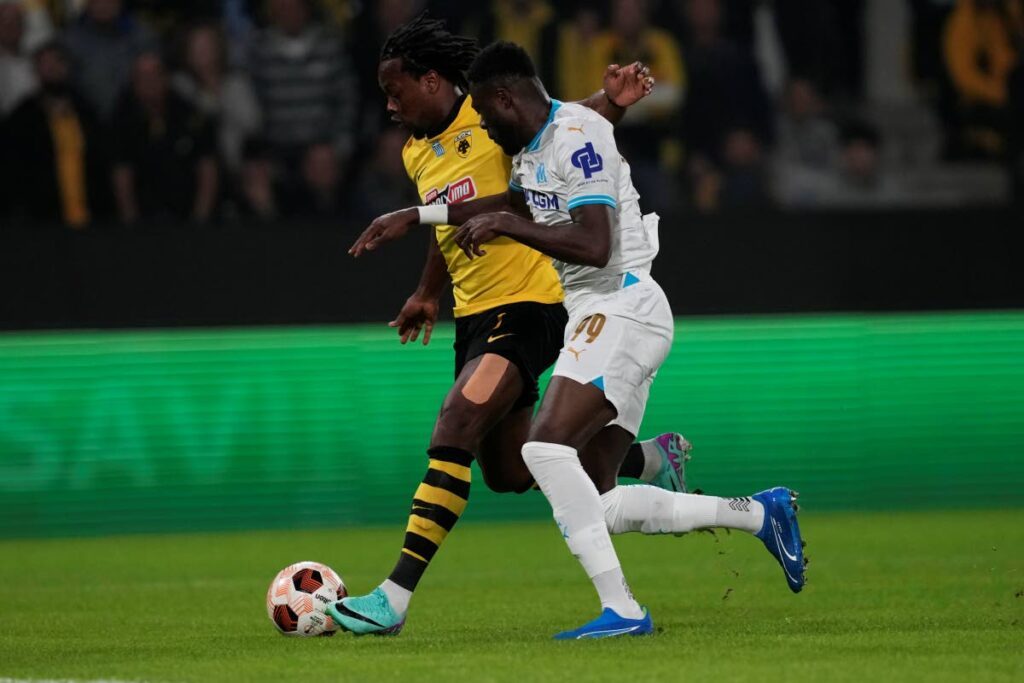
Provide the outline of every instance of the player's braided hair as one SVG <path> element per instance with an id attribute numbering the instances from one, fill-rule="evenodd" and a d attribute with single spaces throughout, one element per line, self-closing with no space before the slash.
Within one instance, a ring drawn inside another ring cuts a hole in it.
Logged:
<path id="1" fill-rule="evenodd" d="M 387 38 L 381 50 L 380 61 L 401 57 L 403 70 L 417 77 L 433 70 L 449 81 L 465 91 L 468 87 L 466 72 L 478 53 L 478 42 L 474 39 L 450 33 L 444 21 L 431 18 L 424 11 L 418 17 L 394 30 Z"/>

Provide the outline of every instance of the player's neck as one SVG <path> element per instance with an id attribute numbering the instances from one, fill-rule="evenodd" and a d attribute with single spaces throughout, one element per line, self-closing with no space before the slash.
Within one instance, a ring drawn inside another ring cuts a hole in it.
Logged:
<path id="1" fill-rule="evenodd" d="M 544 127 L 549 119 L 554 101 L 546 96 L 542 99 L 532 100 L 524 103 L 523 110 L 523 124 L 519 131 L 520 147 L 526 147 Z"/>
<path id="2" fill-rule="evenodd" d="M 442 98 L 438 105 L 438 110 L 440 114 L 437 118 L 437 123 L 429 127 L 425 132 L 423 137 L 428 138 L 436 137 L 449 128 L 458 116 L 466 97 L 466 95 L 453 88 L 438 97 Z"/>

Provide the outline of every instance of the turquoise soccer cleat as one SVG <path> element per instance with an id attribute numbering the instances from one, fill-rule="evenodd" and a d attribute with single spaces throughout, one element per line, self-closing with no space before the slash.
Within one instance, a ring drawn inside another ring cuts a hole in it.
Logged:
<path id="1" fill-rule="evenodd" d="M 689 460 L 692 447 L 682 434 L 676 433 L 664 433 L 655 438 L 655 443 L 662 457 L 662 467 L 650 484 L 662 489 L 675 492 L 687 492 L 685 472 L 685 462 Z"/>
<path id="2" fill-rule="evenodd" d="M 764 507 L 764 521 L 761 530 L 755 534 L 762 542 L 783 568 L 787 584 L 794 593 L 800 592 L 806 582 L 805 569 L 807 562 L 803 552 L 804 544 L 796 517 L 798 507 L 796 502 L 799 494 L 783 487 L 777 487 L 752 495 L 752 499 L 762 503 Z"/>
<path id="3" fill-rule="evenodd" d="M 395 612 L 383 590 L 378 587 L 368 595 L 356 597 L 348 597 L 327 607 L 326 612 L 342 629 L 358 635 L 370 634 L 383 636 L 388 635 L 399 635 L 406 620 Z"/>
<path id="4" fill-rule="evenodd" d="M 628 635 L 633 636 L 650 635 L 654 630 L 652 618 L 648 610 L 644 607 L 644 616 L 640 619 L 627 619 L 620 616 L 610 608 L 605 608 L 599 617 L 588 623 L 576 629 L 559 633 L 553 637 L 557 640 L 574 640 L 608 638 Z"/>

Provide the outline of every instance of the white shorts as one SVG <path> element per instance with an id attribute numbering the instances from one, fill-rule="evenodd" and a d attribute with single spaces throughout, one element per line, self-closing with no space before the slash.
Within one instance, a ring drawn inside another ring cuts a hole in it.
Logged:
<path id="1" fill-rule="evenodd" d="M 569 315 L 562 348 L 552 373 L 584 384 L 591 383 L 602 389 L 607 399 L 617 409 L 617 416 L 610 424 L 619 425 L 634 436 L 638 433 L 654 377 L 667 356 L 672 345 L 674 326 L 670 305 L 660 286 L 647 275 L 629 273 L 611 287 L 598 287 L 596 291 L 567 292 L 566 304 Z"/>

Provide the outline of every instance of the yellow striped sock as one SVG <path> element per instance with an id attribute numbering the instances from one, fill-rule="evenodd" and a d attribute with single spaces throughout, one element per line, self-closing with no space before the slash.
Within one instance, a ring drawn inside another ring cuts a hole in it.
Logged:
<path id="1" fill-rule="evenodd" d="M 413 590 L 435 554 L 466 508 L 470 490 L 472 453 L 452 447 L 435 447 L 428 451 L 430 458 L 426 475 L 414 495 L 402 551 L 398 562 L 389 579 L 408 590 Z"/>

